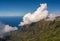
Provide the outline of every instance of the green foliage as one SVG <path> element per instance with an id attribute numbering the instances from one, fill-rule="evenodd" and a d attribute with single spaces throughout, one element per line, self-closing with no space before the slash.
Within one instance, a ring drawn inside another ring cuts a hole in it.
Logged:
<path id="1" fill-rule="evenodd" d="M 41 20 L 43 21 L 40 21 L 32 25 L 27 25 L 23 27 L 22 27 L 21 31 L 17 31 L 13 32 L 10 33 L 11 39 L 6 41 L 60 41 L 60 21 L 47 21 Z"/>

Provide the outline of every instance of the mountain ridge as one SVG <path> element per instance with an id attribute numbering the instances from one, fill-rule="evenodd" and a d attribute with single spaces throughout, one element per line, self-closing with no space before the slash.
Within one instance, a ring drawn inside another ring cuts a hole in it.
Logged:
<path id="1" fill-rule="evenodd" d="M 22 26 L 20 31 L 17 31 L 9 33 L 10 35 L 10 39 L 6 41 L 60 41 L 60 21 L 56 21 L 59 20 L 60 20 L 60 19 L 56 19 L 53 21 L 48 21 L 42 20 L 38 22 L 28 25 Z"/>

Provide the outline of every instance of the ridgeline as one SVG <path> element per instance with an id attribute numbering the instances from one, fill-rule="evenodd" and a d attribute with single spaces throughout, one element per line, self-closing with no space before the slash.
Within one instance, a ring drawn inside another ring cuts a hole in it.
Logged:
<path id="1" fill-rule="evenodd" d="M 19 31 L 17 31 L 9 33 L 10 35 L 10 39 L 6 40 L 9 41 L 60 41 L 60 20 L 59 22 L 57 18 L 56 20 L 52 21 L 48 21 L 42 20 L 38 22 L 34 23 L 30 25 L 26 25 L 20 28 L 22 29 Z"/>

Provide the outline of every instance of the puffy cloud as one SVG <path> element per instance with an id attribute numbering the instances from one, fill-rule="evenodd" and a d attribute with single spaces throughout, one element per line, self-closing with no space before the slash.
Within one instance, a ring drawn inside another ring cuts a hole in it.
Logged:
<path id="1" fill-rule="evenodd" d="M 17 27 L 13 27 L 8 25 L 6 25 L 0 22 L 0 38 L 3 38 L 4 37 L 4 33 L 6 33 L 12 31 L 18 30 L 18 28 Z"/>
<path id="2" fill-rule="evenodd" d="M 32 13 L 26 13 L 28 14 L 24 15 L 23 20 L 23 22 L 20 22 L 19 26 L 24 26 L 22 25 L 30 24 L 34 22 L 37 22 L 47 17 L 48 15 L 47 6 L 46 2 L 45 4 L 40 4 L 40 8 L 39 6 L 36 11 L 31 14 Z"/>
<path id="3" fill-rule="evenodd" d="M 17 27 L 14 27 L 7 25 L 6 24 L 3 30 L 4 32 L 8 32 L 18 30 Z"/>

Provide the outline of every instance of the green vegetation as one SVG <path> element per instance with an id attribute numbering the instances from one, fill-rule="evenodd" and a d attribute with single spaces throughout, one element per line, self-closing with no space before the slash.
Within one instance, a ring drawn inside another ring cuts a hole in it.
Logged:
<path id="1" fill-rule="evenodd" d="M 11 36 L 9 40 L 6 41 L 60 41 L 60 21 L 55 21 L 57 20 L 53 21 L 46 21 L 42 20 L 38 22 L 31 25 L 27 25 L 23 27 L 22 26 L 20 31 L 11 32 L 10 35 Z"/>

